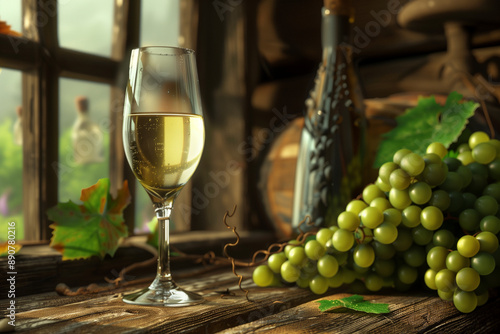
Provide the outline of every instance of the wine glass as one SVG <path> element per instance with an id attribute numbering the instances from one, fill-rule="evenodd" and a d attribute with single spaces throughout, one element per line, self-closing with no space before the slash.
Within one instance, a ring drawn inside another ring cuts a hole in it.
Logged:
<path id="1" fill-rule="evenodd" d="M 123 142 L 127 159 L 135 176 L 150 196 L 158 222 L 159 240 L 159 248 L 156 278 L 149 287 L 123 297 L 124 301 L 131 304 L 166 306 L 186 306 L 200 303 L 204 300 L 200 295 L 186 291 L 177 286 L 171 276 L 169 264 L 169 221 L 175 199 L 196 169 L 203 151 L 205 134 L 194 50 L 175 47 L 159 47 L 144 47 L 132 50 L 129 71 L 129 77 L 125 97 L 123 127 Z"/>

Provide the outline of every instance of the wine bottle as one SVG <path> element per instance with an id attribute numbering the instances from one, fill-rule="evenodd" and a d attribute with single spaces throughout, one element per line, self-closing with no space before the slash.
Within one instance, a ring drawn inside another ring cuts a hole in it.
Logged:
<path id="1" fill-rule="evenodd" d="M 90 118 L 89 111 L 89 103 L 87 97 L 79 96 L 75 100 L 77 115 L 72 130 L 72 141 L 75 164 L 87 164 L 101 162 L 104 160 L 104 154 L 103 133 L 100 127 Z"/>
<path id="2" fill-rule="evenodd" d="M 325 0 L 322 10 L 322 60 L 317 71 L 313 89 L 305 103 L 305 124 L 301 134 L 299 153 L 297 161 L 292 218 L 292 226 L 295 230 L 303 219 L 309 216 L 316 226 L 330 226 L 335 224 L 338 215 L 363 186 L 363 167 L 365 135 L 365 120 L 363 102 L 359 85 L 353 64 L 350 43 L 350 20 L 351 8 L 348 0 Z M 301 230 L 308 229 L 301 226 Z"/>

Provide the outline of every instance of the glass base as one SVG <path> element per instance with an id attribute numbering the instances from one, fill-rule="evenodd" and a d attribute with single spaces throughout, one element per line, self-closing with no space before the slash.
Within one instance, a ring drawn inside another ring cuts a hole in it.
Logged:
<path id="1" fill-rule="evenodd" d="M 192 292 L 186 291 L 177 286 L 174 281 L 170 280 L 166 281 L 162 281 L 157 278 L 150 286 L 139 291 L 123 296 L 123 301 L 130 304 L 141 305 L 176 307 L 191 306 L 204 302 L 204 298 L 197 294 Z"/>

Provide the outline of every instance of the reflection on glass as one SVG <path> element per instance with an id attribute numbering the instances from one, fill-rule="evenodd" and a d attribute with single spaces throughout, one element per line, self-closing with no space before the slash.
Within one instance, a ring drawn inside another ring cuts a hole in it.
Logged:
<path id="1" fill-rule="evenodd" d="M 23 200 L 23 178 L 22 121 L 22 96 L 21 81 L 22 73 L 18 71 L 6 69 L 0 69 L 0 169 L 0 231 L 7 231 L 7 223 L 14 221 L 16 224 L 16 240 L 24 240 Z M 7 233 L 0 233 L 0 242 L 6 241 Z"/>
<path id="2" fill-rule="evenodd" d="M 114 0 L 87 0 L 85 1 L 58 1 L 58 30 L 60 45 L 65 48 L 91 53 L 107 57 L 111 56 Z"/>
<path id="3" fill-rule="evenodd" d="M 59 202 L 71 201 L 79 202 L 81 188 L 86 188 L 94 184 L 101 178 L 109 177 L 109 128 L 110 88 L 106 85 L 70 79 L 60 78 L 59 157 L 58 168 L 53 169 L 58 173 L 59 189 Z"/>

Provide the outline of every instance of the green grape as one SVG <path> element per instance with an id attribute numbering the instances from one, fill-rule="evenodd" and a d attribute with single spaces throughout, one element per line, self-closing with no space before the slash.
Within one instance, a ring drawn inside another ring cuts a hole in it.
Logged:
<path id="1" fill-rule="evenodd" d="M 428 251 L 426 260 L 429 267 L 437 272 L 441 270 L 446 268 L 446 259 L 448 255 L 449 251 L 445 248 L 441 246 L 435 246 Z"/>
<path id="2" fill-rule="evenodd" d="M 437 186 L 443 183 L 446 179 L 448 173 L 448 169 L 447 165 L 443 164 L 429 163 L 431 164 L 426 165 L 422 173 L 423 179 L 429 186 Z"/>
<path id="3" fill-rule="evenodd" d="M 316 236 L 316 240 L 321 244 L 325 247 L 328 241 L 331 241 L 331 237 L 333 236 L 334 231 L 329 228 L 322 228 L 317 232 Z"/>
<path id="4" fill-rule="evenodd" d="M 474 208 L 483 216 L 494 215 L 497 213 L 498 209 L 498 202 L 492 196 L 486 195 L 484 195 L 480 197 L 475 201 Z"/>
<path id="5" fill-rule="evenodd" d="M 389 183 L 385 183 L 379 176 L 376 180 L 375 184 L 381 191 L 385 192 L 389 192 L 391 188 L 391 185 Z"/>
<path id="6" fill-rule="evenodd" d="M 467 167 L 462 165 L 463 166 L 459 166 L 456 172 L 461 177 L 462 181 L 462 187 L 464 188 L 468 186 L 472 180 L 472 172 L 469 167 L 468 169 Z"/>
<path id="7" fill-rule="evenodd" d="M 500 218 L 499 218 L 495 216 L 487 216 L 482 218 L 479 225 L 481 230 L 482 231 L 486 231 L 490 232 L 494 234 L 498 234 L 500 231 Z"/>
<path id="8" fill-rule="evenodd" d="M 329 287 L 333 288 L 337 288 L 341 286 L 344 282 L 343 281 L 343 277 L 342 272 L 340 269 L 337 274 L 332 277 L 328 278 L 328 283 Z"/>
<path id="9" fill-rule="evenodd" d="M 379 177 L 383 183 L 388 184 L 389 184 L 389 178 L 391 173 L 395 170 L 399 168 L 399 166 L 393 162 L 385 162 L 379 169 Z"/>
<path id="10" fill-rule="evenodd" d="M 424 276 L 424 282 L 428 288 L 432 289 L 433 290 L 437 290 L 437 287 L 435 281 L 435 277 L 437 273 L 435 270 L 429 268 L 425 273 Z"/>
<path id="11" fill-rule="evenodd" d="M 442 159 L 443 158 L 447 155 L 448 151 L 444 145 L 442 143 L 438 142 L 433 142 L 427 147 L 426 152 L 427 153 L 433 153 L 437 155 Z"/>
<path id="12" fill-rule="evenodd" d="M 361 244 L 356 246 L 353 253 L 353 257 L 354 263 L 363 268 L 365 268 L 370 267 L 373 263 L 375 258 L 375 254 L 374 249 L 369 245 L 365 244 Z"/>
<path id="13" fill-rule="evenodd" d="M 280 274 L 283 279 L 287 282 L 292 283 L 296 282 L 299 278 L 301 274 L 301 269 L 294 265 L 289 261 L 285 261 L 282 265 L 280 270 Z"/>
<path id="14" fill-rule="evenodd" d="M 489 253 L 481 251 L 472 258 L 471 259 L 471 267 L 478 272 L 478 274 L 483 276 L 491 274 L 494 270 L 496 266 L 496 262 L 494 256 Z"/>
<path id="15" fill-rule="evenodd" d="M 428 230 L 421 225 L 417 226 L 411 230 L 412 236 L 413 239 L 415 244 L 422 246 L 424 246 L 428 244 L 433 240 L 433 236 L 434 234 L 432 231 Z"/>
<path id="16" fill-rule="evenodd" d="M 478 144 L 485 142 L 488 142 L 490 139 L 489 135 L 484 132 L 480 131 L 476 131 L 470 135 L 468 142 L 468 144 L 471 150 L 475 148 Z"/>
<path id="17" fill-rule="evenodd" d="M 478 241 L 479 245 L 479 250 L 490 253 L 494 253 L 498 248 L 499 244 L 499 241 L 496 235 L 492 233 L 487 231 L 483 231 L 483 232 L 478 233 L 475 238 Z"/>
<path id="18" fill-rule="evenodd" d="M 399 228 L 398 231 L 398 235 L 396 239 L 392 244 L 397 252 L 403 252 L 410 248 L 413 243 L 412 235 L 410 230 L 406 228 Z"/>
<path id="19" fill-rule="evenodd" d="M 444 165 L 445 163 L 448 167 L 448 170 L 451 171 L 455 171 L 462 165 L 461 161 L 456 158 L 448 157 L 447 157 L 443 159 Z"/>
<path id="20" fill-rule="evenodd" d="M 449 195 L 446 191 L 439 189 L 432 191 L 431 197 L 428 203 L 428 205 L 434 206 L 439 208 L 441 211 L 445 211 L 449 208 L 451 200 Z"/>
<path id="21" fill-rule="evenodd" d="M 307 259 L 304 247 L 302 247 L 298 246 L 291 249 L 289 253 L 288 260 L 294 265 L 300 268 L 304 265 Z"/>
<path id="22" fill-rule="evenodd" d="M 307 259 L 305 263 L 301 269 L 301 277 L 306 277 L 310 279 L 311 279 L 318 274 L 317 265 L 317 261 L 313 261 L 309 259 Z"/>
<path id="23" fill-rule="evenodd" d="M 461 192 L 449 192 L 450 202 L 450 206 L 449 204 L 448 210 L 450 213 L 454 214 L 458 213 L 462 211 L 464 206 L 464 200 Z"/>
<path id="24" fill-rule="evenodd" d="M 445 292 L 441 290 L 436 290 L 438 291 L 438 295 L 442 300 L 447 301 L 453 301 L 454 290 L 447 291 Z"/>
<path id="25" fill-rule="evenodd" d="M 285 245 L 284 252 L 285 254 L 287 258 L 288 258 L 290 250 L 297 246 L 296 245 L 300 244 L 300 242 L 296 240 L 290 240 L 286 246 Z"/>
<path id="26" fill-rule="evenodd" d="M 392 188 L 389 193 L 389 200 L 392 206 L 395 208 L 402 210 L 411 205 L 411 200 L 410 198 L 407 190 L 399 190 L 395 188 Z"/>
<path id="27" fill-rule="evenodd" d="M 347 262 L 349 254 L 350 253 L 344 252 L 339 252 L 335 250 L 334 249 L 333 255 L 337 260 L 339 266 L 343 265 Z"/>
<path id="28" fill-rule="evenodd" d="M 477 162 L 473 162 L 467 166 L 471 171 L 473 175 L 483 175 L 483 176 L 488 174 L 488 167 L 484 165 Z"/>
<path id="29" fill-rule="evenodd" d="M 309 240 L 305 245 L 304 247 L 305 253 L 308 258 L 312 260 L 317 260 L 321 258 L 325 253 L 326 252 L 326 248 L 320 243 L 316 240 Z"/>
<path id="30" fill-rule="evenodd" d="M 456 277 L 456 283 L 459 289 L 470 292 L 470 291 L 474 291 L 479 285 L 480 281 L 480 276 L 476 270 L 472 268 L 468 267 L 467 268 L 463 268 L 459 271 L 457 272 Z"/>
<path id="31" fill-rule="evenodd" d="M 361 267 L 354 262 L 350 265 L 352 265 L 352 269 L 355 271 L 357 279 L 361 279 L 365 277 L 366 276 L 365 274 L 369 272 L 371 269 L 371 267 Z"/>
<path id="32" fill-rule="evenodd" d="M 423 182 L 417 182 L 409 186 L 409 194 L 410 198 L 415 204 L 419 205 L 427 203 L 431 198 L 432 194 L 432 192 L 431 188 L 427 183 Z"/>
<path id="33" fill-rule="evenodd" d="M 395 226 L 399 226 L 402 220 L 402 214 L 400 210 L 393 208 L 389 208 L 383 211 L 384 218 L 384 222 L 387 222 L 392 224 Z"/>
<path id="34" fill-rule="evenodd" d="M 397 277 L 402 283 L 407 284 L 412 284 L 416 281 L 418 277 L 418 273 L 417 269 L 408 265 L 404 264 L 401 264 L 397 270 Z"/>
<path id="35" fill-rule="evenodd" d="M 370 184 L 365 187 L 362 194 L 363 200 L 368 204 L 370 204 L 373 199 L 380 197 L 385 197 L 385 195 L 383 191 L 378 188 L 375 184 Z"/>
<path id="36" fill-rule="evenodd" d="M 341 252 L 346 252 L 351 249 L 354 243 L 354 237 L 353 232 L 342 229 L 340 229 L 335 232 L 334 233 L 332 237 L 332 244 L 335 249 Z"/>
<path id="37" fill-rule="evenodd" d="M 469 165 L 474 162 L 474 158 L 472 156 L 472 152 L 470 151 L 465 151 L 463 152 L 458 154 L 457 159 L 465 166 Z"/>
<path id="38" fill-rule="evenodd" d="M 480 196 L 486 187 L 488 183 L 487 178 L 487 174 L 477 174 L 473 172 L 471 184 L 470 182 L 469 186 L 464 191 L 469 192 L 475 194 L 476 196 Z"/>
<path id="39" fill-rule="evenodd" d="M 316 275 L 309 283 L 309 287 L 312 292 L 319 295 L 319 294 L 323 294 L 327 291 L 329 286 L 327 278 L 324 277 L 320 275 Z"/>
<path id="40" fill-rule="evenodd" d="M 451 231 L 443 229 L 441 229 L 436 231 L 435 230 L 432 241 L 435 246 L 441 246 L 448 249 L 453 248 L 455 244 L 456 240 L 454 235 Z"/>
<path id="41" fill-rule="evenodd" d="M 469 147 L 468 143 L 463 143 L 459 145 L 456 151 L 459 153 L 465 152 L 467 151 L 471 151 L 470 147 Z"/>
<path id="42" fill-rule="evenodd" d="M 446 268 L 455 272 L 457 272 L 466 267 L 470 267 L 470 259 L 461 255 L 458 251 L 454 250 L 456 251 L 451 251 L 446 258 Z"/>
<path id="43" fill-rule="evenodd" d="M 380 198 L 375 198 L 370 204 L 371 207 L 373 207 L 377 208 L 382 212 L 392 207 L 388 199 L 384 197 L 378 197 Z"/>
<path id="44" fill-rule="evenodd" d="M 484 188 L 482 195 L 487 195 L 491 196 L 497 200 L 497 202 L 500 202 L 500 182 L 497 182 L 489 184 Z"/>
<path id="45" fill-rule="evenodd" d="M 445 268 L 438 271 L 435 277 L 435 282 L 437 289 L 442 291 L 445 292 L 453 291 L 455 289 L 456 285 L 456 273 L 450 270 Z"/>
<path id="46" fill-rule="evenodd" d="M 402 211 L 402 224 L 407 227 L 410 228 L 416 227 L 416 226 L 420 225 L 421 214 L 422 210 L 421 208 L 415 205 L 411 205 L 406 208 Z"/>
<path id="47" fill-rule="evenodd" d="M 426 256 L 425 249 L 421 246 L 416 245 L 414 244 L 407 250 L 403 253 L 403 258 L 406 263 L 412 267 L 419 267 L 425 263 L 426 261 Z"/>
<path id="48" fill-rule="evenodd" d="M 458 240 L 457 245 L 457 251 L 463 256 L 468 257 L 472 257 L 477 254 L 480 248 L 480 245 L 479 240 L 474 237 L 470 235 L 464 235 Z"/>
<path id="49" fill-rule="evenodd" d="M 412 153 L 409 149 L 402 148 L 404 149 L 399 149 L 393 156 L 393 162 L 398 165 L 400 165 L 401 161 L 405 155 Z"/>
<path id="50" fill-rule="evenodd" d="M 393 244 L 383 244 L 379 242 L 375 241 L 371 244 L 375 252 L 377 259 L 386 260 L 392 259 L 395 255 L 396 254 L 396 250 Z"/>
<path id="51" fill-rule="evenodd" d="M 459 290 L 457 290 L 453 295 L 453 303 L 457 310 L 463 313 L 469 313 L 475 310 L 477 306 L 477 297 L 475 293 L 474 292 L 470 292 Z"/>
<path id="52" fill-rule="evenodd" d="M 286 256 L 284 252 L 281 252 L 273 254 L 268 258 L 268 265 L 271 270 L 275 273 L 280 273 L 280 269 L 282 264 L 287 260 Z"/>
<path id="53" fill-rule="evenodd" d="M 374 229 L 373 233 L 374 235 L 374 239 L 383 244 L 389 244 L 393 243 L 396 239 L 398 235 L 398 230 L 396 226 L 388 222 L 385 222 L 380 225 Z"/>
<path id="54" fill-rule="evenodd" d="M 464 208 L 469 209 L 469 208 L 474 209 L 476 200 L 477 200 L 477 196 L 474 194 L 469 192 L 465 192 L 463 193 L 462 194 L 463 200 L 463 204 Z"/>
<path id="55" fill-rule="evenodd" d="M 499 181 L 500 179 L 500 158 L 499 160 L 497 156 L 497 159 L 491 162 L 488 166 L 489 172 L 489 176 L 496 181 Z"/>
<path id="56" fill-rule="evenodd" d="M 310 277 L 301 277 L 303 276 L 299 277 L 295 283 L 298 287 L 303 288 L 308 288 L 310 283 L 311 279 Z"/>
<path id="57" fill-rule="evenodd" d="M 371 243 L 373 239 L 373 230 L 367 227 L 359 227 L 354 233 L 354 237 L 357 243 L 363 243 L 368 244 L 366 243 Z"/>
<path id="58" fill-rule="evenodd" d="M 365 208 L 368 206 L 364 201 L 360 200 L 351 200 L 346 207 L 346 211 L 351 212 L 357 215 Z"/>
<path id="59" fill-rule="evenodd" d="M 337 274 L 339 267 L 338 263 L 335 257 L 334 257 L 330 255 L 325 255 L 319 259 L 317 263 L 317 269 L 320 275 L 324 277 L 328 278 L 332 277 Z"/>
<path id="60" fill-rule="evenodd" d="M 372 273 L 367 275 L 364 282 L 367 289 L 371 291 L 379 291 L 383 286 L 384 281 L 383 281 L 382 277 L 381 277 L 374 273 Z"/>
<path id="61" fill-rule="evenodd" d="M 490 139 L 489 144 L 495 147 L 496 151 L 497 157 L 500 157 L 500 140 L 496 139 Z"/>
<path id="62" fill-rule="evenodd" d="M 441 165 L 443 164 L 442 158 L 438 155 L 434 153 L 427 153 L 421 156 L 423 158 L 426 165 L 432 164 L 436 164 Z"/>
<path id="63" fill-rule="evenodd" d="M 473 148 L 472 151 L 472 156 L 474 160 L 482 164 L 488 164 L 492 162 L 495 158 L 496 156 L 496 148 L 488 142 L 483 142 L 485 143 L 480 143 Z"/>
<path id="64" fill-rule="evenodd" d="M 476 292 L 475 292 L 477 299 L 477 306 L 480 306 L 485 305 L 489 298 L 489 294 L 488 290 L 486 290 L 479 294 Z"/>
<path id="65" fill-rule="evenodd" d="M 442 226 L 444 218 L 443 215 L 442 211 L 436 207 L 432 206 L 427 206 L 422 210 L 420 218 L 421 223 L 426 229 L 431 230 L 433 231 L 438 229 Z"/>
<path id="66" fill-rule="evenodd" d="M 270 286 L 274 279 L 274 274 L 272 270 L 266 265 L 260 265 L 255 268 L 252 275 L 252 278 L 254 282 L 257 286 L 264 287 Z"/>
<path id="67" fill-rule="evenodd" d="M 370 206 L 362 210 L 359 216 L 360 216 L 361 223 L 365 226 L 372 229 L 375 228 L 383 222 L 384 218 L 382 211 L 375 207 Z"/>
<path id="68" fill-rule="evenodd" d="M 461 228 L 468 231 L 472 231 L 476 230 L 479 226 L 481 218 L 481 216 L 477 210 L 473 209 L 466 209 L 460 213 L 459 218 L 459 224 Z"/>
<path id="69" fill-rule="evenodd" d="M 445 180 L 440 186 L 440 188 L 447 191 L 448 192 L 459 191 L 461 190 L 463 185 L 462 183 L 462 179 L 458 172 L 450 172 L 452 171 L 448 172 Z"/>
<path id="70" fill-rule="evenodd" d="M 354 271 L 346 268 L 342 268 L 342 272 L 343 282 L 345 284 L 350 284 L 354 282 L 356 278 L 356 275 Z"/>
<path id="71" fill-rule="evenodd" d="M 390 174 L 389 183 L 392 187 L 401 190 L 407 189 L 411 182 L 411 177 L 407 172 L 400 168 L 399 168 L 395 170 Z"/>
<path id="72" fill-rule="evenodd" d="M 360 224 L 360 220 L 358 216 L 352 212 L 348 211 L 341 212 L 337 219 L 338 225 L 339 228 L 344 229 L 350 231 L 354 231 Z"/>
<path id="73" fill-rule="evenodd" d="M 410 153 L 406 155 L 401 159 L 400 167 L 405 171 L 411 176 L 416 176 L 422 173 L 425 167 L 425 162 L 423 158 L 419 155 L 415 153 Z"/>
<path id="74" fill-rule="evenodd" d="M 389 277 L 395 272 L 396 266 L 394 260 L 390 259 L 388 260 L 384 260 L 377 258 L 376 258 L 373 265 L 374 270 L 379 276 L 384 277 Z"/>

